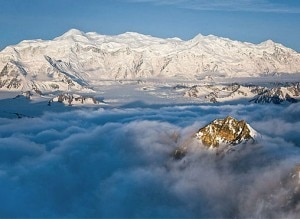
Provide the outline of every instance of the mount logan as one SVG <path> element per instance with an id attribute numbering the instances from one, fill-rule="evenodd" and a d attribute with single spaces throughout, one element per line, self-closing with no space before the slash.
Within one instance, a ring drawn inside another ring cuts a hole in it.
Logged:
<path id="1" fill-rule="evenodd" d="M 193 80 L 203 78 L 208 75 L 224 77 L 256 77 L 281 73 L 300 73 L 300 54 L 293 50 L 282 45 L 269 40 L 259 44 L 254 44 L 236 41 L 211 35 L 206 36 L 198 35 L 193 39 L 186 41 L 176 38 L 162 39 L 136 33 L 129 32 L 115 36 L 100 35 L 94 32 L 84 33 L 74 28 L 62 35 L 52 40 L 25 40 L 16 45 L 7 47 L 0 52 L 0 90 L 36 90 L 43 91 L 66 90 L 87 90 L 100 80 L 114 80 L 156 78 L 154 77 L 185 79 Z"/>

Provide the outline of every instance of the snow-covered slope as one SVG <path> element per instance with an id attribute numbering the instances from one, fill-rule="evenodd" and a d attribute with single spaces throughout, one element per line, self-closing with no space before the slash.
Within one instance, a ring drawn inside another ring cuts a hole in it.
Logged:
<path id="1" fill-rule="evenodd" d="M 184 93 L 185 98 L 186 97 L 197 98 L 205 102 L 214 102 L 212 103 L 219 102 L 230 101 L 238 99 L 242 99 L 253 98 L 255 95 L 262 88 L 258 86 L 253 87 L 251 86 L 246 86 L 238 84 L 232 84 L 230 85 L 197 85 L 193 86 L 190 88 L 185 88 L 187 89 Z"/>
<path id="2" fill-rule="evenodd" d="M 191 98 L 195 98 L 203 102 L 214 102 L 212 103 L 231 101 L 244 99 L 256 103 L 272 103 L 279 104 L 283 102 L 289 102 L 293 103 L 297 102 L 300 96 L 300 82 L 294 82 L 290 83 L 274 84 L 270 83 L 269 87 L 254 85 L 244 85 L 236 83 L 227 85 L 216 84 L 204 85 L 196 85 L 189 87 L 179 88 L 184 91 L 183 96 Z M 177 87 L 174 88 L 177 89 Z"/>
<path id="3" fill-rule="evenodd" d="M 293 103 L 299 101 L 295 98 L 299 98 L 300 92 L 300 84 L 299 82 L 297 83 L 287 84 L 279 86 L 274 87 L 269 89 L 265 89 L 251 100 L 252 101 L 256 103 L 272 103 L 279 104 L 285 101 Z"/>
<path id="4" fill-rule="evenodd" d="M 115 36 L 100 35 L 94 32 L 84 33 L 78 30 L 72 29 L 61 36 L 49 41 L 39 40 L 27 40 L 13 46 L 9 46 L 0 52 L 0 89 L 30 90 L 30 88 L 35 87 L 40 90 L 80 90 L 102 79 L 117 80 L 156 77 L 175 77 L 189 79 L 202 78 L 208 75 L 235 77 L 245 77 L 266 75 L 283 72 L 288 73 L 300 73 L 300 53 L 269 40 L 258 45 L 236 41 L 211 35 L 205 36 L 199 35 L 188 41 L 184 41 L 177 38 L 162 39 L 136 33 L 129 32 Z"/>

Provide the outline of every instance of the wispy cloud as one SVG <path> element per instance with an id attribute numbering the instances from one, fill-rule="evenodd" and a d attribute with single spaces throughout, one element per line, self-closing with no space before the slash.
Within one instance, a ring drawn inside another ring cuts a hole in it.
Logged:
<path id="1" fill-rule="evenodd" d="M 285 3 L 278 4 L 270 0 L 129 0 L 130 2 L 147 3 L 152 3 L 158 5 L 172 5 L 177 7 L 196 10 L 209 11 L 235 11 L 262 12 L 285 13 L 300 13 L 300 6 L 291 6 L 287 0 Z"/>

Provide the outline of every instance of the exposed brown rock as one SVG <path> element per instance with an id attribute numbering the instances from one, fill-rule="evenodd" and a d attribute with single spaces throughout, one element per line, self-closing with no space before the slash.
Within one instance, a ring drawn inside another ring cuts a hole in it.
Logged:
<path id="1" fill-rule="evenodd" d="M 231 144 L 233 145 L 241 143 L 242 141 L 246 141 L 254 138 L 253 134 L 254 130 L 252 132 L 250 126 L 243 120 L 239 121 L 232 117 L 229 116 L 224 119 L 216 119 L 206 126 L 200 129 L 195 135 L 196 138 L 202 141 L 203 144 L 208 147 L 217 147 L 221 144 Z"/>
<path id="2" fill-rule="evenodd" d="M 247 122 L 243 120 L 239 121 L 232 117 L 229 116 L 223 119 L 217 119 L 213 121 L 209 124 L 204 127 L 200 128 L 199 131 L 194 134 L 194 138 L 200 141 L 206 148 L 217 149 L 217 154 L 223 154 L 235 149 L 235 145 L 251 140 L 252 144 L 257 136 L 257 132 L 253 129 L 251 127 Z M 176 149 L 173 153 L 173 157 L 176 159 L 180 159 L 184 157 L 188 150 L 188 144 L 184 144 Z"/>

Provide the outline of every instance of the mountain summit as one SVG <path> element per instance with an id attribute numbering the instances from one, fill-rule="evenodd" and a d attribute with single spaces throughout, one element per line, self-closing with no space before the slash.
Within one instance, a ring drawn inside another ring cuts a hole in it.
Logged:
<path id="1" fill-rule="evenodd" d="M 196 138 L 202 142 L 205 146 L 215 148 L 219 147 L 221 145 L 236 145 L 249 140 L 253 140 L 257 137 L 257 132 L 248 124 L 243 120 L 239 121 L 232 117 L 230 116 L 223 119 L 216 119 L 206 126 L 200 129 L 195 135 Z"/>
<path id="2" fill-rule="evenodd" d="M 203 148 L 215 151 L 217 155 L 223 155 L 231 151 L 234 151 L 239 144 L 248 143 L 246 142 L 254 143 L 258 136 L 258 133 L 244 120 L 239 121 L 231 116 L 227 116 L 226 118 L 222 119 L 216 119 L 207 125 L 199 129 L 193 136 L 196 141 L 200 142 L 201 148 Z M 189 144 L 184 144 L 179 147 L 174 151 L 173 156 L 176 159 L 180 159 L 185 156 L 189 149 Z"/>
<path id="3" fill-rule="evenodd" d="M 84 35 L 84 32 L 81 31 L 77 29 L 70 29 L 70 30 L 63 34 L 62 36 L 79 35 Z"/>

